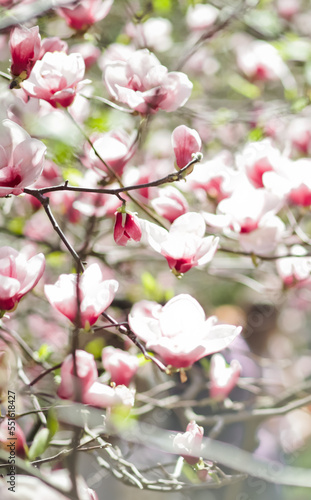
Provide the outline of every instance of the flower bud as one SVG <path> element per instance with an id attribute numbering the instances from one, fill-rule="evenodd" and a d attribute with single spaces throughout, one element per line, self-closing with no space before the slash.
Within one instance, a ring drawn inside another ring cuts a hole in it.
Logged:
<path id="1" fill-rule="evenodd" d="M 122 246 L 126 246 L 127 242 L 131 240 L 139 242 L 142 236 L 142 232 L 140 226 L 138 218 L 134 214 L 127 212 L 115 212 L 116 218 L 114 230 L 114 239 L 117 244 Z"/>

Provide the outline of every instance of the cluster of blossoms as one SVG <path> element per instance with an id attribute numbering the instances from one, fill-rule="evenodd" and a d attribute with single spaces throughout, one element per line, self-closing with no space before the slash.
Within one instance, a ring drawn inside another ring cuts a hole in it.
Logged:
<path id="1" fill-rule="evenodd" d="M 122 449 L 113 448 L 107 462 L 100 454 L 111 444 L 102 439 L 132 412 L 136 416 L 170 406 L 184 412 L 187 402 L 178 406 L 182 387 L 160 404 L 151 366 L 161 369 L 163 381 L 179 372 L 181 382 L 196 385 L 197 372 L 201 382 L 195 396 L 204 400 L 202 405 L 191 401 L 180 422 L 189 422 L 185 432 L 173 435 L 170 451 L 189 464 L 200 480 L 218 486 L 203 458 L 204 429 L 195 422 L 209 423 L 221 410 L 225 427 L 227 413 L 250 408 L 266 388 L 249 382 L 260 375 L 249 372 L 250 348 L 241 337 L 242 324 L 249 326 L 251 314 L 235 318 L 218 308 L 219 297 L 213 297 L 213 278 L 226 277 L 238 282 L 236 295 L 228 286 L 228 300 L 236 307 L 241 285 L 271 291 L 256 280 L 262 266 L 267 275 L 274 269 L 279 293 L 304 292 L 311 284 L 309 220 L 311 201 L 311 122 L 309 106 L 301 116 L 282 120 L 267 118 L 264 89 L 281 88 L 288 100 L 303 93 L 290 68 L 290 50 L 283 60 L 277 43 L 270 43 L 269 22 L 258 41 L 243 33 L 233 33 L 227 45 L 236 74 L 228 79 L 231 91 L 249 98 L 247 120 L 228 114 L 226 108 L 215 112 L 213 98 L 221 72 L 213 42 L 219 32 L 238 17 L 236 11 L 227 20 L 225 7 L 197 3 L 188 7 L 167 1 L 168 9 L 184 11 L 189 47 L 175 64 L 174 26 L 168 19 L 149 17 L 149 5 L 140 13 L 136 4 L 128 10 L 123 31 L 119 30 L 118 42 L 109 44 L 110 28 L 101 33 L 91 26 L 104 20 L 115 7 L 113 0 L 83 0 L 53 3 L 49 12 L 63 36 L 44 37 L 37 27 L 15 26 L 0 39 L 0 61 L 2 40 L 9 41 L 10 75 L 0 72 L 9 82 L 1 104 L 0 145 L 0 196 L 4 222 L 12 212 L 12 222 L 4 228 L 9 237 L 27 238 L 32 243 L 18 251 L 8 245 L 0 247 L 0 402 L 5 404 L 13 371 L 8 364 L 15 347 L 19 376 L 28 389 L 40 382 L 45 390 L 31 393 L 41 428 L 33 439 L 37 426 L 31 410 L 21 413 L 21 425 L 15 425 L 17 455 L 31 462 L 41 458 L 51 443 L 54 415 L 41 408 L 41 395 L 65 400 L 64 407 L 90 406 L 83 417 L 100 415 L 102 426 L 92 433 L 88 422 L 75 439 L 83 449 L 89 439 L 98 441 L 99 465 L 110 469 L 130 484 L 140 485 L 141 475 L 122 458 Z M 56 485 L 19 475 L 19 498 L 32 496 L 61 500 L 79 495 L 79 500 L 97 500 L 97 496 L 81 478 L 52 470 Z M 286 28 L 300 16 L 299 0 L 274 1 L 273 8 Z M 7 414 L 0 423 L 0 447 L 9 453 Z M 240 12 L 249 32 L 261 31 L 249 5 L 249 15 Z M 306 55 L 295 55 L 294 62 L 305 62 L 306 86 L 310 83 L 309 52 L 302 42 Z M 0 8 L 25 7 L 34 3 L 30 0 L 0 0 Z M 293 304 L 297 317 L 311 298 L 302 293 Z M 254 399 L 235 404 L 234 397 L 246 386 Z M 310 379 L 310 369 L 301 365 L 283 376 L 285 381 L 305 371 Z M 201 304 L 194 298 L 193 283 L 208 291 Z M 277 355 L 290 358 L 293 341 L 289 338 Z M 199 93 L 213 96 L 208 111 L 202 110 Z M 25 340 L 14 329 L 21 317 L 26 317 Z M 19 348 L 25 350 L 32 363 L 24 373 Z M 205 403 L 209 406 L 207 419 L 194 413 Z M 178 489 L 177 474 L 167 473 L 166 481 Z M 265 349 L 282 343 L 274 331 Z M 36 447 L 43 429 L 49 437 L 37 452 Z M 0 498 L 12 499 L 0 480 Z M 264 342 L 262 331 L 248 343 Z M 223 266 L 223 252 L 235 255 Z M 168 273 L 154 276 L 162 264 Z M 251 109 L 252 95 L 261 97 Z M 115 124 L 119 112 L 123 118 L 120 126 Z M 140 387 L 147 387 L 144 395 L 137 394 Z M 36 306 L 42 306 L 43 315 L 37 314 Z M 277 393 L 272 383 L 270 399 Z M 21 407 L 26 403 L 21 390 Z M 50 375 L 51 385 L 43 386 Z M 238 341 L 245 355 L 240 356 Z"/>

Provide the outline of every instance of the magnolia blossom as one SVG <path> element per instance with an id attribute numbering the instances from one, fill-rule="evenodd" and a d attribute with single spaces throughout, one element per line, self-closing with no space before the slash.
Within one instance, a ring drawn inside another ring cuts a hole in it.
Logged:
<path id="1" fill-rule="evenodd" d="M 311 205 L 311 158 L 304 158 L 294 161 L 288 160 L 281 163 L 276 167 L 274 172 L 266 172 L 263 177 L 263 182 L 266 187 L 278 196 L 286 198 L 288 202 L 292 204 L 306 207 Z"/>
<path id="2" fill-rule="evenodd" d="M 219 240 L 213 236 L 204 237 L 205 231 L 205 224 L 204 219 L 199 213 L 189 212 L 175 219 L 168 231 L 156 225 L 145 220 L 141 220 L 141 225 L 145 239 L 154 250 L 162 254 L 167 260 L 169 266 L 176 274 L 188 272 L 192 267 L 206 264 L 211 261 L 216 252 Z"/>
<path id="3" fill-rule="evenodd" d="M 192 84 L 184 73 L 178 72 L 168 72 L 167 68 L 161 65 L 158 59 L 146 49 L 135 51 L 127 61 L 118 61 L 109 63 L 105 66 L 104 75 L 104 80 L 108 90 L 113 98 L 128 105 L 132 109 L 137 111 L 142 114 L 154 113 L 161 109 L 168 112 L 173 111 L 184 105 L 190 96 L 192 88 Z"/>
<path id="4" fill-rule="evenodd" d="M 221 350 L 228 346 L 241 332 L 241 327 L 223 324 L 217 325 L 217 320 L 215 316 L 206 319 L 204 311 L 198 302 L 188 294 L 182 294 L 171 299 L 164 307 L 152 301 L 140 301 L 133 306 L 129 316 L 129 323 L 131 328 L 139 338 L 145 342 L 147 348 L 159 354 L 166 364 L 178 368 L 186 368 L 207 355 Z"/>
<path id="5" fill-rule="evenodd" d="M 79 286 L 80 302 L 80 327 L 92 326 L 101 314 L 111 303 L 118 288 L 118 282 L 114 280 L 105 280 L 102 272 L 98 264 L 92 264 L 86 270 L 80 278 Z M 77 317 L 77 278 L 75 274 L 68 275 L 62 274 L 54 285 L 45 285 L 45 293 L 51 305 L 75 324 Z"/>
<path id="6" fill-rule="evenodd" d="M 68 51 L 68 44 L 60 38 L 56 36 L 54 37 L 48 37 L 42 40 L 41 42 L 41 46 L 39 58 L 41 60 L 45 53 L 50 52 L 63 52 L 67 53 Z"/>
<path id="7" fill-rule="evenodd" d="M 237 158 L 238 167 L 244 170 L 249 180 L 256 188 L 260 188 L 264 187 L 262 179 L 264 173 L 268 171 L 273 171 L 275 166 L 279 164 L 282 160 L 281 154 L 277 148 L 273 147 L 270 139 L 264 139 L 264 140 L 247 144 L 241 154 Z"/>
<path id="8" fill-rule="evenodd" d="M 84 399 L 85 394 L 88 390 L 98 378 L 98 373 L 96 363 L 93 355 L 83 350 L 77 350 L 75 356 L 78 381 L 77 388 L 80 392 L 81 399 Z M 61 367 L 61 382 L 57 392 L 58 396 L 63 399 L 72 399 L 75 395 L 75 380 L 73 368 L 73 357 L 71 353 L 64 360 Z"/>
<path id="9" fill-rule="evenodd" d="M 80 399 L 83 403 L 102 408 L 122 405 L 130 407 L 134 405 L 134 392 L 129 390 L 126 386 L 121 385 L 114 388 L 98 382 L 98 373 L 95 360 L 93 355 L 82 350 L 76 350 L 76 361 L 77 377 L 74 377 L 74 370 L 73 355 L 69 354 L 62 363 L 61 372 L 61 383 L 57 392 L 58 396 L 63 399 Z"/>
<path id="10" fill-rule="evenodd" d="M 42 276 L 45 268 L 45 259 L 43 254 L 39 254 L 29 258 L 21 252 L 18 251 L 8 246 L 0 247 L 0 310 L 11 310 L 15 308 L 17 304 L 24 295 L 35 287 Z"/>
<path id="11" fill-rule="evenodd" d="M 163 52 L 170 49 L 172 45 L 171 33 L 172 31 L 172 24 L 168 19 L 160 18 L 150 18 L 142 23 L 128 23 L 125 28 L 125 33 L 134 41 L 137 46 L 142 48 L 146 47 L 159 52 Z"/>
<path id="12" fill-rule="evenodd" d="M 300 117 L 298 118 L 294 118 L 289 125 L 286 131 L 286 138 L 290 143 L 293 150 L 303 155 L 309 156 L 311 152 L 311 117 Z"/>
<path id="13" fill-rule="evenodd" d="M 230 366 L 227 366 L 225 359 L 221 354 L 217 353 L 211 357 L 210 374 L 210 397 L 220 399 L 225 399 L 229 394 L 236 384 L 239 378 L 241 370 L 241 366 L 239 362 L 235 359 L 231 361 Z"/>
<path id="14" fill-rule="evenodd" d="M 215 227 L 222 228 L 229 237 L 232 232 L 237 233 L 241 247 L 248 252 L 254 252 L 259 255 L 263 255 L 273 252 L 281 239 L 285 230 L 285 226 L 281 219 L 275 215 L 282 207 L 283 201 L 277 196 L 262 188 L 256 189 L 249 184 L 235 190 L 231 197 L 221 201 L 217 207 L 218 214 L 204 213 L 204 217 L 208 225 Z"/>
<path id="15" fill-rule="evenodd" d="M 80 53 L 83 57 L 86 69 L 89 69 L 99 58 L 101 54 L 101 53 L 100 49 L 90 42 L 89 43 L 85 42 L 86 43 L 76 44 L 70 47 L 70 53 Z"/>
<path id="16" fill-rule="evenodd" d="M 289 287 L 297 285 L 302 282 L 309 279 L 311 276 L 311 257 L 306 255 L 306 249 L 298 245 L 294 245 L 291 250 L 293 256 L 288 257 L 284 257 L 276 260 L 276 265 L 277 271 L 286 287 Z"/>
<path id="17" fill-rule="evenodd" d="M 181 125 L 174 129 L 172 136 L 172 144 L 175 154 L 177 167 L 181 169 L 187 165 L 192 159 L 192 154 L 199 152 L 201 150 L 202 142 L 200 137 L 196 130 L 190 128 L 185 126 L 186 125 Z"/>
<path id="18" fill-rule="evenodd" d="M 173 445 L 175 452 L 179 454 L 191 465 L 195 465 L 199 461 L 200 457 L 200 453 L 202 441 L 204 435 L 204 431 L 203 427 L 197 425 L 193 419 L 187 426 L 185 433 L 181 433 L 177 434 L 174 438 Z"/>
<path id="19" fill-rule="evenodd" d="M 114 0 L 80 0 L 78 3 L 67 7 L 59 8 L 58 10 L 58 14 L 63 17 L 68 25 L 72 28 L 76 30 L 86 30 L 90 26 L 99 21 L 105 18 L 108 14 L 110 10 Z"/>
<path id="20" fill-rule="evenodd" d="M 132 241 L 139 242 L 142 236 L 142 231 L 140 226 L 139 219 L 133 214 L 129 212 L 122 212 L 122 207 L 119 212 L 118 210 L 115 215 L 116 217 L 114 229 L 114 239 L 117 244 L 122 246 L 126 245 L 128 241 Z"/>
<path id="21" fill-rule="evenodd" d="M 38 25 L 29 29 L 23 26 L 18 26 L 13 29 L 10 34 L 10 40 L 9 45 L 11 53 L 12 62 L 11 67 L 11 74 L 14 76 L 18 76 L 24 73 L 24 77 L 22 79 L 28 78 L 32 69 L 40 54 L 41 40 Z"/>
<path id="22" fill-rule="evenodd" d="M 176 219 L 187 212 L 189 208 L 188 203 L 184 196 L 175 187 L 171 186 L 167 186 L 159 190 L 158 195 L 159 196 L 151 200 L 151 205 L 159 215 L 163 217 L 172 223 Z"/>
<path id="23" fill-rule="evenodd" d="M 200 4 L 200 3 L 193 6 L 189 7 L 186 17 L 186 21 L 188 26 L 190 30 L 201 32 L 206 30 L 214 24 L 217 19 L 219 12 L 217 8 L 209 4 Z"/>
<path id="24" fill-rule="evenodd" d="M 134 154 L 136 149 L 134 145 L 134 134 L 127 134 L 123 129 L 108 132 L 95 139 L 93 143 L 94 149 L 87 143 L 85 145 L 85 155 L 82 160 L 84 165 L 89 168 L 93 168 L 97 172 L 102 174 L 104 172 L 109 174 L 110 173 L 106 166 L 95 153 L 94 148 L 99 155 L 112 170 L 119 175 L 122 175 L 125 166 Z"/>
<path id="25" fill-rule="evenodd" d="M 237 63 L 239 67 L 249 79 L 263 81 L 274 81 L 281 80 L 283 84 L 286 88 L 295 88 L 296 84 L 294 79 L 288 68 L 282 59 L 276 48 L 272 45 L 262 40 L 253 40 L 248 38 L 246 39 L 242 39 L 241 42 L 237 47 Z"/>
<path id="26" fill-rule="evenodd" d="M 70 106 L 73 102 L 77 92 L 82 88 L 84 84 L 89 83 L 88 79 L 83 81 L 85 66 L 82 54 L 74 53 L 68 55 L 64 52 L 47 52 L 42 59 L 36 62 L 31 73 L 30 78 L 23 83 L 23 88 L 29 96 L 45 100 L 55 107 L 59 106 L 66 107 Z"/>
<path id="27" fill-rule="evenodd" d="M 43 169 L 46 147 L 41 141 L 31 138 L 28 133 L 13 121 L 6 119 L 0 124 L 0 198 L 9 194 L 18 195 L 22 193 L 24 188 L 32 184 L 40 175 Z"/>
<path id="28" fill-rule="evenodd" d="M 127 352 L 120 349 L 115 348 L 111 346 L 108 346 L 103 349 L 102 354 L 102 360 L 104 369 L 109 372 L 111 376 L 111 381 L 118 385 L 123 385 L 128 386 L 132 379 L 135 375 L 138 368 L 139 362 L 137 357 Z"/>
<path id="29" fill-rule="evenodd" d="M 202 162 L 194 168 L 193 172 L 187 176 L 187 183 L 182 188 L 186 191 L 194 192 L 201 202 L 206 200 L 206 195 L 217 204 L 222 200 L 230 196 L 234 190 L 241 182 L 241 173 L 234 170 L 229 159 L 226 150 L 224 152 L 216 156 L 211 160 L 204 162 Z"/>

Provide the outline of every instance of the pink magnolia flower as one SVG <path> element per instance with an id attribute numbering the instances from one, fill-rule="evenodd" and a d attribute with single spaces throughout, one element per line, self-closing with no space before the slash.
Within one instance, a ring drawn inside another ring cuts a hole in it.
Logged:
<path id="1" fill-rule="evenodd" d="M 175 452 L 179 454 L 191 465 L 195 465 L 200 459 L 200 453 L 202 441 L 204 435 L 204 431 L 203 427 L 197 425 L 193 419 L 187 426 L 185 433 L 179 433 L 174 437 L 173 446 Z"/>
<path id="2" fill-rule="evenodd" d="M 85 65 L 81 54 L 73 53 L 68 55 L 64 52 L 47 52 L 40 61 L 39 59 L 34 66 L 29 79 L 23 82 L 23 88 L 29 96 L 45 100 L 55 107 L 59 106 L 66 107 L 70 106 L 73 102 L 77 92 L 82 88 L 84 84 L 89 83 L 88 79 L 83 81 L 85 69 Z"/>
<path id="3" fill-rule="evenodd" d="M 185 191 L 188 192 L 194 193 L 200 201 L 205 202 L 206 196 L 216 204 L 218 204 L 221 200 L 230 196 L 234 190 L 241 182 L 241 173 L 236 171 L 231 164 L 231 158 L 229 159 L 226 150 L 220 154 L 216 156 L 211 160 L 204 162 L 194 168 L 193 172 L 188 175 L 186 185 L 182 186 Z"/>
<path id="4" fill-rule="evenodd" d="M 186 21 L 188 26 L 190 30 L 200 32 L 204 31 L 211 27 L 215 22 L 219 14 L 219 10 L 215 7 L 211 5 L 201 4 L 200 3 L 193 6 L 189 7 L 186 17 Z"/>
<path id="5" fill-rule="evenodd" d="M 300 117 L 298 118 L 294 118 L 289 125 L 286 131 L 286 137 L 290 143 L 293 150 L 305 156 L 309 156 L 311 153 L 311 117 Z"/>
<path id="6" fill-rule="evenodd" d="M 281 258 L 276 260 L 276 267 L 278 273 L 282 279 L 283 283 L 286 287 L 292 287 L 297 285 L 300 283 L 310 279 L 311 275 L 311 257 L 305 255 L 307 250 L 298 245 L 294 245 L 291 250 L 293 256 Z"/>
<path id="7" fill-rule="evenodd" d="M 82 275 L 79 282 L 81 327 L 92 326 L 101 314 L 111 303 L 118 288 L 118 282 L 114 280 L 105 280 L 102 272 L 98 264 L 91 264 Z M 62 274 L 54 285 L 45 285 L 45 293 L 52 306 L 65 316 L 73 323 L 75 323 L 77 314 L 76 279 L 76 275 L 72 274 L 68 275 Z"/>
<path id="8" fill-rule="evenodd" d="M 111 131 L 103 134 L 94 140 L 93 145 L 95 149 L 101 157 L 116 174 L 122 175 L 125 166 L 135 153 L 136 149 L 134 145 L 134 134 L 129 134 L 121 129 L 119 130 Z M 85 166 L 89 168 L 93 168 L 96 172 L 110 174 L 105 165 L 98 157 L 87 142 L 85 145 L 85 155 L 82 161 Z"/>
<path id="9" fill-rule="evenodd" d="M 124 385 L 117 385 L 116 387 L 112 387 L 105 384 L 99 382 L 95 382 L 85 394 L 83 403 L 93 406 L 101 408 L 120 406 L 126 407 L 129 409 L 134 405 L 135 391 L 130 389 Z"/>
<path id="10" fill-rule="evenodd" d="M 166 364 L 178 368 L 186 368 L 207 355 L 221 350 L 228 346 L 241 332 L 241 327 L 223 324 L 217 325 L 217 319 L 214 315 L 206 320 L 204 311 L 198 302 L 188 294 L 182 294 L 171 299 L 164 307 L 152 301 L 140 301 L 133 306 L 129 316 L 129 323 L 131 328 L 139 338 L 145 342 L 147 348 L 159 354 Z"/>
<path id="11" fill-rule="evenodd" d="M 276 167 L 274 172 L 266 172 L 263 177 L 263 182 L 265 186 L 279 197 L 285 197 L 289 203 L 306 207 L 311 205 L 311 158 L 303 158 L 295 161 L 285 160 Z"/>
<path id="12" fill-rule="evenodd" d="M 7 119 L 2 121 L 0 128 L 0 198 L 9 194 L 18 195 L 22 193 L 24 188 L 32 184 L 40 175 L 43 169 L 46 147 L 41 141 L 31 138 L 28 133 L 13 121 Z"/>
<path id="13" fill-rule="evenodd" d="M 157 197 L 150 201 L 152 206 L 158 214 L 166 219 L 172 223 L 176 219 L 187 212 L 189 208 L 187 201 L 183 195 L 177 189 L 172 186 L 167 186 L 159 190 Z"/>
<path id="14" fill-rule="evenodd" d="M 262 40 L 243 39 L 237 47 L 237 63 L 239 67 L 249 79 L 257 81 L 276 81 L 281 80 L 285 88 L 295 88 L 296 84 L 294 79 L 288 68 L 282 59 L 276 48 L 272 45 Z"/>
<path id="15" fill-rule="evenodd" d="M 117 244 L 122 246 L 126 245 L 128 241 L 132 241 L 139 242 L 142 236 L 142 231 L 140 225 L 139 219 L 133 214 L 129 212 L 122 212 L 122 208 L 114 214 L 116 217 L 114 229 L 114 239 Z"/>
<path id="16" fill-rule="evenodd" d="M 108 14 L 110 10 L 114 0 L 81 0 L 76 4 L 71 6 L 59 8 L 57 11 L 59 15 L 63 17 L 68 25 L 72 28 L 76 30 L 86 30 L 90 26 L 99 21 L 105 18 Z"/>
<path id="17" fill-rule="evenodd" d="M 98 373 L 96 363 L 93 355 L 83 350 L 76 350 L 76 363 L 78 382 L 78 388 L 80 392 L 80 399 L 84 400 L 85 392 L 98 380 Z M 69 354 L 62 363 L 61 370 L 61 382 L 57 392 L 58 396 L 63 399 L 72 399 L 75 395 L 75 381 L 73 365 L 73 358 L 72 354 Z"/>
<path id="18" fill-rule="evenodd" d="M 173 111 L 184 105 L 190 96 L 192 88 L 192 84 L 184 73 L 178 72 L 168 72 L 167 68 L 161 65 L 158 59 L 146 49 L 136 51 L 127 61 L 118 61 L 106 64 L 104 72 L 104 80 L 108 90 L 114 99 L 126 104 L 132 109 L 137 111 L 142 114 L 154 113 L 161 109 L 168 112 Z"/>
<path id="19" fill-rule="evenodd" d="M 139 362 L 137 357 L 127 352 L 120 349 L 115 348 L 111 346 L 108 346 L 103 349 L 102 354 L 102 361 L 104 369 L 109 372 L 111 376 L 111 381 L 118 385 L 123 385 L 128 386 L 135 375 L 138 368 Z"/>
<path id="20" fill-rule="evenodd" d="M 166 259 L 170 268 L 177 274 L 184 273 L 190 270 L 192 267 L 206 264 L 211 261 L 216 252 L 219 240 L 213 236 L 204 237 L 206 226 L 203 218 L 200 214 L 193 212 L 189 212 L 175 219 L 171 226 L 169 231 L 162 228 L 157 225 L 145 220 L 141 220 L 141 225 L 145 239 L 154 250 L 162 254 Z"/>
<path id="21" fill-rule="evenodd" d="M 264 139 L 264 140 L 247 144 L 241 154 L 237 158 L 238 167 L 244 170 L 249 180 L 256 188 L 260 188 L 264 187 L 262 177 L 265 172 L 274 170 L 274 166 L 278 165 L 282 160 L 281 154 L 279 150 L 273 146 L 270 139 Z"/>
<path id="22" fill-rule="evenodd" d="M 241 366 L 239 362 L 235 359 L 231 361 L 230 366 L 227 366 L 225 359 L 221 354 L 218 353 L 213 355 L 211 359 L 210 372 L 210 397 L 218 399 L 225 399 L 236 385 L 240 375 L 241 370 Z"/>
<path id="23" fill-rule="evenodd" d="M 187 165 L 192 159 L 192 154 L 195 153 L 200 152 L 202 144 L 201 139 L 199 135 L 195 130 L 185 126 L 186 125 L 181 125 L 174 129 L 172 136 L 172 144 L 175 154 L 177 167 L 181 169 Z"/>
<path id="24" fill-rule="evenodd" d="M 101 50 L 92 43 L 90 42 L 88 43 L 84 43 L 72 45 L 70 49 L 70 53 L 80 53 L 83 57 L 86 69 L 89 69 L 99 58 L 101 54 Z"/>
<path id="25" fill-rule="evenodd" d="M 150 18 L 142 23 L 133 23 L 131 22 L 126 25 L 125 30 L 126 34 L 134 41 L 138 48 L 148 48 L 159 52 L 163 52 L 170 49 L 172 45 L 171 33 L 172 31 L 172 24 L 168 19 L 160 18 Z"/>
<path id="26" fill-rule="evenodd" d="M 204 213 L 204 218 L 209 226 L 221 228 L 227 236 L 232 235 L 232 232 L 238 234 L 238 238 L 241 246 L 246 252 L 254 252 L 259 255 L 263 255 L 273 252 L 283 236 L 285 230 L 285 226 L 281 219 L 275 215 L 282 207 L 284 202 L 280 197 L 262 188 L 255 189 L 250 184 L 246 184 L 235 190 L 231 197 L 221 201 L 217 208 L 218 214 Z"/>
<path id="27" fill-rule="evenodd" d="M 287 20 L 291 20 L 293 16 L 295 16 L 300 11 L 301 7 L 301 0 L 277 0 L 276 4 L 277 12 L 280 16 Z"/>
<path id="28" fill-rule="evenodd" d="M 135 392 L 130 390 L 125 385 L 120 385 L 115 387 L 111 387 L 101 383 L 98 380 L 98 373 L 95 360 L 93 355 L 82 350 L 76 350 L 76 357 L 77 378 L 74 377 L 73 355 L 69 354 L 62 363 L 61 372 L 61 382 L 57 392 L 58 396 L 63 399 L 80 399 L 83 403 L 100 408 L 118 406 L 122 405 L 129 407 L 134 406 L 134 396 Z M 76 388 L 81 393 L 76 395 Z"/>
<path id="29" fill-rule="evenodd" d="M 68 51 L 68 46 L 67 42 L 64 41 L 58 37 L 54 36 L 56 37 L 48 37 L 42 40 L 41 43 L 41 47 L 39 59 L 42 59 L 45 53 L 50 52 L 63 52 L 67 53 Z"/>
<path id="30" fill-rule="evenodd" d="M 1 279 L 0 288 L 0 310 L 12 310 L 26 293 L 27 293 L 34 288 L 42 276 L 45 268 L 45 259 L 43 254 L 36 255 L 31 258 L 27 258 L 24 254 L 8 246 L 0 247 L 0 275 Z"/>
<path id="31" fill-rule="evenodd" d="M 14 76 L 19 76 L 24 73 L 23 79 L 28 78 L 35 63 L 38 59 L 40 54 L 41 40 L 38 25 L 29 29 L 23 26 L 13 28 L 10 34 L 10 40 L 9 45 L 11 53 L 12 62 L 11 67 L 11 74 Z"/>

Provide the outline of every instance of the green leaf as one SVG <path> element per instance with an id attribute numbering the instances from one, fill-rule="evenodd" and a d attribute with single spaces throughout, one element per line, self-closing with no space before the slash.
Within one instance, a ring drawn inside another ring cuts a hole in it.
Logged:
<path id="1" fill-rule="evenodd" d="M 49 439 L 50 439 L 55 435 L 58 430 L 59 426 L 55 410 L 52 408 L 51 408 L 48 413 L 47 422 L 47 427 L 49 431 Z"/>
<path id="2" fill-rule="evenodd" d="M 68 167 L 63 169 L 62 173 L 64 180 L 68 180 L 70 184 L 74 186 L 79 186 L 80 185 L 80 181 L 83 176 L 82 172 L 81 172 L 77 169 L 72 167 Z"/>
<path id="3" fill-rule="evenodd" d="M 22 235 L 25 221 L 25 219 L 21 217 L 16 217 L 13 219 L 8 221 L 7 223 L 7 227 L 9 230 L 11 232 L 18 235 L 18 234 Z"/>
<path id="4" fill-rule="evenodd" d="M 252 130 L 251 130 L 248 135 L 248 139 L 250 142 L 254 142 L 262 140 L 264 135 L 263 130 L 260 128 L 256 128 Z"/>
<path id="5" fill-rule="evenodd" d="M 260 89 L 255 85 L 249 82 L 241 76 L 237 74 L 231 76 L 228 82 L 231 88 L 238 93 L 252 100 L 258 98 L 260 95 Z"/>
<path id="6" fill-rule="evenodd" d="M 87 343 L 85 350 L 89 353 L 93 354 L 95 358 L 100 358 L 101 356 L 102 351 L 105 346 L 105 343 L 103 339 L 101 338 L 97 338 Z"/>
<path id="7" fill-rule="evenodd" d="M 50 432 L 48 428 L 41 428 L 37 433 L 34 438 L 33 442 L 29 450 L 29 452 L 28 456 L 30 461 L 32 461 L 41 456 L 48 447 L 50 440 Z"/>
<path id="8" fill-rule="evenodd" d="M 46 264 L 54 268 L 58 268 L 64 264 L 66 262 L 67 258 L 66 254 L 62 252 L 58 251 L 54 251 L 56 252 L 52 252 L 47 255 L 46 256 Z"/>
<path id="9" fill-rule="evenodd" d="M 157 11 L 163 13 L 165 12 L 166 13 L 170 12 L 172 8 L 172 4 L 171 0 L 153 0 L 153 7 L 154 11 Z"/>
<path id="10" fill-rule="evenodd" d="M 40 362 L 44 362 L 47 361 L 50 356 L 53 352 L 53 351 L 49 345 L 47 344 L 42 344 L 38 350 L 35 354 L 37 355 L 38 359 Z"/>

